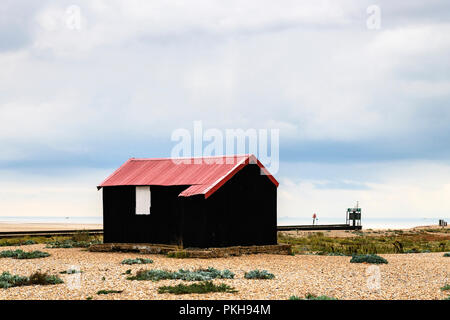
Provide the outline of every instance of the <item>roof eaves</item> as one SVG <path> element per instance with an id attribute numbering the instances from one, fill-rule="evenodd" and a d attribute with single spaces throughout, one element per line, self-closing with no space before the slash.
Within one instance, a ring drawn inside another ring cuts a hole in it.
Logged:
<path id="1" fill-rule="evenodd" d="M 258 159 L 256 159 L 257 163 L 257 164 L 264 173 L 275 185 L 277 188 L 279 185 L 279 183 L 273 176 L 264 166 Z"/>
<path id="2" fill-rule="evenodd" d="M 136 159 L 132 158 L 130 158 L 124 163 L 116 170 L 105 179 L 97 186 L 97 190 L 100 190 L 102 187 L 102 185 L 116 174 L 126 165 L 130 162 Z"/>

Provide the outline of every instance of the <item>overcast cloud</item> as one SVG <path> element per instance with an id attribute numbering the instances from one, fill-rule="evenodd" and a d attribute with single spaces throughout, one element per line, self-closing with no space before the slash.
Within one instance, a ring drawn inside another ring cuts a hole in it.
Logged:
<path id="1" fill-rule="evenodd" d="M 109 173 L 130 157 L 168 157 L 174 144 L 170 140 L 171 132 L 178 128 L 192 129 L 193 121 L 202 119 L 204 128 L 280 128 L 279 212 L 279 216 L 310 216 L 314 210 L 325 216 L 341 217 L 346 207 L 359 200 L 370 217 L 410 216 L 415 217 L 450 217 L 450 58 L 450 3 L 446 1 L 275 1 L 98 1 L 3 1 L 0 10 L 0 212 L 3 216 L 23 215 L 101 215 L 96 185 Z M 367 8 L 374 4 L 381 8 L 381 29 L 367 29 Z M 70 14 L 74 8 L 80 10 L 79 28 L 73 28 Z"/>

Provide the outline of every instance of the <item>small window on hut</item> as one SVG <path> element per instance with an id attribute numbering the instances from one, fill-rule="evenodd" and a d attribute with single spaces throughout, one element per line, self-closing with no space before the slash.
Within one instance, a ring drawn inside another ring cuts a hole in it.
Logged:
<path id="1" fill-rule="evenodd" d="M 150 213 L 151 201 L 151 197 L 150 186 L 137 186 L 136 189 L 136 212 L 135 210 L 136 215 L 149 215 Z"/>

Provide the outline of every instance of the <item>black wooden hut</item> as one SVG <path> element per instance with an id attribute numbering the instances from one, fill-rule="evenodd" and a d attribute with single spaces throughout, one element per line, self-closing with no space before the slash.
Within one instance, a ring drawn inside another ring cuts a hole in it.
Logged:
<path id="1" fill-rule="evenodd" d="M 189 247 L 221 247 L 239 245 L 268 245 L 277 243 L 277 189 L 278 183 L 275 179 L 253 155 L 229 156 L 174 159 L 130 159 L 126 162 L 102 183 L 97 187 L 103 189 L 103 222 L 105 243 L 140 243 L 173 244 Z"/>

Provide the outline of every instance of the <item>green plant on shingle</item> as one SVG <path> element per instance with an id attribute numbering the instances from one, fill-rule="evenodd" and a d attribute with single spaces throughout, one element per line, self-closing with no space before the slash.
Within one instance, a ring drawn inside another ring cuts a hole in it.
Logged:
<path id="1" fill-rule="evenodd" d="M 381 264 L 387 264 L 388 262 L 387 260 L 377 255 L 373 254 L 366 254 L 364 255 L 353 255 L 350 261 L 352 263 L 362 263 Z"/>
<path id="2" fill-rule="evenodd" d="M 102 295 L 116 293 L 121 293 L 124 291 L 122 290 L 99 290 L 97 293 L 97 295 Z"/>
<path id="3" fill-rule="evenodd" d="M 138 264 L 149 264 L 153 263 L 153 260 L 149 259 L 141 258 L 136 258 L 134 259 L 125 259 L 120 263 L 123 264 L 129 265 Z"/>
<path id="4" fill-rule="evenodd" d="M 177 273 L 177 278 L 180 279 L 190 281 L 202 281 L 214 279 L 230 279 L 234 278 L 234 273 L 226 269 L 222 271 L 216 269 L 211 267 L 206 268 L 208 269 L 200 269 L 192 271 L 180 269 Z"/>
<path id="5" fill-rule="evenodd" d="M 13 258 L 20 259 L 29 259 L 42 258 L 50 256 L 50 254 L 46 252 L 42 252 L 42 251 L 37 250 L 35 251 L 27 252 L 23 252 L 19 253 L 16 257 Z"/>
<path id="6" fill-rule="evenodd" d="M 54 275 L 50 275 L 44 272 L 44 273 L 38 271 L 30 275 L 29 280 L 30 284 L 35 285 L 41 285 L 58 284 L 63 283 L 63 280 L 58 277 L 59 276 Z"/>
<path id="7" fill-rule="evenodd" d="M 87 248 L 92 245 L 95 244 L 99 244 L 102 242 L 96 239 L 88 241 L 75 241 L 72 239 L 66 239 L 64 240 L 60 240 L 52 241 L 47 243 L 46 248 Z"/>
<path id="8" fill-rule="evenodd" d="M 450 285 L 448 284 L 447 284 L 439 289 L 441 289 L 441 291 L 446 291 L 450 290 Z"/>
<path id="9" fill-rule="evenodd" d="M 234 293 L 238 291 L 234 288 L 227 285 L 223 283 L 218 285 L 215 284 L 211 281 L 202 281 L 204 282 L 190 284 L 190 285 L 179 284 L 174 286 L 163 286 L 158 289 L 158 293 L 162 294 L 163 293 L 169 293 L 178 295 L 181 294 L 194 294 L 192 293 L 201 294 L 219 292 Z"/>
<path id="10" fill-rule="evenodd" d="M 12 275 L 8 272 L 3 272 L 0 276 L 0 288 L 5 288 L 28 285 L 27 284 L 29 280 L 27 276 Z"/>
<path id="11" fill-rule="evenodd" d="M 327 296 L 325 295 L 317 296 L 309 293 L 307 293 L 304 300 L 337 300 L 336 298 Z"/>
<path id="12" fill-rule="evenodd" d="M 36 251 L 26 252 L 20 249 L 16 249 L 18 250 L 11 250 L 1 251 L 0 254 L 0 258 L 4 258 L 25 259 L 30 259 L 41 258 L 50 256 L 50 254 L 46 252 L 38 251 Z"/>
<path id="13" fill-rule="evenodd" d="M 338 300 L 335 298 L 324 295 L 318 296 L 308 293 L 305 296 L 305 298 L 301 298 L 301 297 L 294 295 L 290 296 L 289 300 Z"/>
<path id="14" fill-rule="evenodd" d="M 64 283 L 59 277 L 38 271 L 28 276 L 30 277 L 16 275 L 12 275 L 8 272 L 3 272 L 0 276 L 0 288 L 5 288 L 21 286 L 34 285 L 50 285 Z"/>
<path id="15" fill-rule="evenodd" d="M 55 241 L 49 242 L 47 243 L 46 248 L 74 248 L 74 243 L 73 241 L 68 239 L 68 240 L 59 241 Z"/>
<path id="16" fill-rule="evenodd" d="M 442 256 L 445 257 L 450 257 L 450 253 L 446 253 Z"/>
<path id="17" fill-rule="evenodd" d="M 3 258 L 12 258 L 19 254 L 19 251 L 20 251 L 24 252 L 22 250 L 4 250 L 6 251 L 1 251 L 0 253 L 0 257 Z"/>
<path id="18" fill-rule="evenodd" d="M 70 269 L 70 268 L 67 270 L 61 271 L 60 274 L 71 274 L 82 273 L 82 271 L 80 270 L 74 269 Z"/>
<path id="19" fill-rule="evenodd" d="M 412 249 L 407 250 L 403 253 L 418 253 L 422 252 L 420 250 L 416 248 L 412 248 Z"/>
<path id="20" fill-rule="evenodd" d="M 247 279 L 271 279 L 275 278 L 274 274 L 267 272 L 269 271 L 264 270 L 260 270 L 256 269 L 245 273 L 244 277 Z"/>
<path id="21" fill-rule="evenodd" d="M 152 269 L 150 270 L 141 270 L 137 271 L 136 275 L 128 277 L 127 279 L 130 280 L 140 280 L 138 281 L 146 280 L 157 281 L 167 279 L 175 279 L 174 272 L 164 270 Z"/>
<path id="22" fill-rule="evenodd" d="M 230 279 L 234 278 L 234 273 L 226 269 L 222 271 L 210 267 L 206 269 L 200 269 L 192 271 L 188 270 L 181 269 L 177 271 L 160 270 L 156 269 L 146 270 L 140 270 L 133 276 L 126 278 L 129 280 L 148 280 L 157 281 L 167 279 L 177 279 L 189 281 L 203 281 L 215 279 Z"/>

